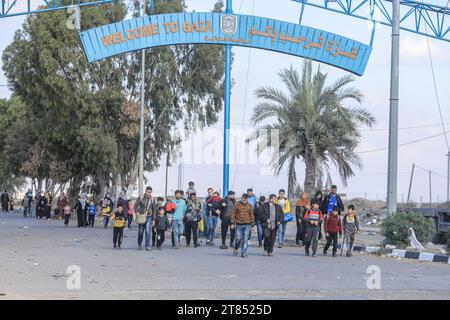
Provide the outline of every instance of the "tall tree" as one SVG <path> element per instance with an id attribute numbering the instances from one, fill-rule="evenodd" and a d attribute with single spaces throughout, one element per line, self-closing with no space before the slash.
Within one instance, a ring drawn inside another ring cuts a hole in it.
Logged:
<path id="1" fill-rule="evenodd" d="M 274 129 L 279 130 L 279 157 L 274 159 L 272 163 L 275 173 L 279 174 L 282 168 L 287 165 L 288 169 L 288 190 L 291 195 L 297 180 L 296 173 L 297 160 L 302 160 L 305 165 L 305 172 L 304 189 L 308 194 L 313 195 L 319 172 L 322 166 L 327 171 L 332 163 L 337 167 L 342 181 L 346 186 L 348 178 L 354 175 L 353 167 L 362 168 L 361 160 L 356 151 L 361 135 L 359 129 L 359 125 L 373 126 L 375 119 L 370 112 L 358 106 L 348 106 L 352 103 L 362 104 L 364 98 L 362 93 L 357 89 L 348 85 L 355 80 L 351 75 L 345 76 L 328 86 L 326 84 L 327 74 L 320 71 L 320 66 L 313 75 L 311 60 L 305 60 L 301 74 L 291 66 L 280 71 L 279 76 L 282 83 L 287 87 L 287 93 L 272 87 L 262 87 L 256 90 L 256 96 L 263 101 L 256 105 L 251 119 L 254 125 L 268 123 L 260 133 L 261 137 L 267 136 L 269 130 Z"/>
<path id="2" fill-rule="evenodd" d="M 112 185 L 133 186 L 137 170 L 141 57 L 140 53 L 130 53 L 89 64 L 84 57 L 77 32 L 66 27 L 66 13 L 59 11 L 30 16 L 16 33 L 13 41 L 3 52 L 3 67 L 11 90 L 23 101 L 29 115 L 28 124 L 37 138 L 25 147 L 33 151 L 21 159 L 22 164 L 34 164 L 25 171 L 28 176 L 40 171 L 48 178 L 52 176 L 59 183 L 70 182 L 76 193 L 79 185 L 90 176 L 94 188 L 99 194 Z M 176 141 L 172 128 L 181 122 L 188 132 L 215 123 L 222 106 L 223 70 L 223 47 L 210 45 L 206 46 L 185 45 L 174 47 L 163 47 L 146 50 L 145 78 L 146 118 L 145 169 L 152 171 L 158 167 L 161 154 L 167 152 Z M 129 12 L 137 16 L 139 2 L 131 2 L 129 11 L 123 0 L 108 5 L 82 8 L 81 28 L 86 29 L 123 20 Z M 156 13 L 183 12 L 182 0 L 168 2 L 155 0 Z M 48 158 L 62 165 L 50 167 L 47 161 L 37 161 Z M 219 0 L 213 10 L 221 11 L 223 4 Z"/>

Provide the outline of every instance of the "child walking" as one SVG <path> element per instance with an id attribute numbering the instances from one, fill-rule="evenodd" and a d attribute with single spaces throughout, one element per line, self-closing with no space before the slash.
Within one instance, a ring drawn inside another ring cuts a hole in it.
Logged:
<path id="1" fill-rule="evenodd" d="M 318 238 L 319 232 L 321 228 L 321 224 L 323 220 L 323 215 L 319 207 L 319 203 L 315 200 L 311 201 L 312 208 L 306 212 L 304 216 L 305 226 L 305 255 L 309 257 L 309 250 L 312 243 L 312 251 L 313 249 L 312 257 L 315 257 L 318 245 Z"/>
<path id="2" fill-rule="evenodd" d="M 347 208 L 347 213 L 344 217 L 343 223 L 344 225 L 344 239 L 346 244 L 347 250 L 346 254 L 347 258 L 352 256 L 353 244 L 355 241 L 355 236 L 359 231 L 359 222 L 355 212 L 355 206 L 351 204 Z"/>
<path id="3" fill-rule="evenodd" d="M 153 224 L 152 229 L 152 247 L 154 247 L 156 246 L 157 232 L 155 224 Z M 156 207 L 159 208 L 163 207 L 164 199 L 163 197 L 158 197 L 157 200 Z M 167 213 L 165 209 L 164 215 L 167 216 Z"/>
<path id="4" fill-rule="evenodd" d="M 360 232 L 359 231 L 359 222 L 355 212 L 355 208 L 354 205 L 350 204 L 347 208 L 347 214 L 343 217 L 344 238 L 347 245 L 347 250 L 346 254 L 347 258 L 352 256 L 352 251 L 356 233 Z"/>
<path id="5" fill-rule="evenodd" d="M 156 245 L 158 250 L 162 250 L 162 248 L 161 247 L 165 239 L 165 231 L 169 229 L 169 222 L 168 217 L 164 215 L 165 211 L 164 207 L 159 207 L 158 212 L 158 214 L 153 224 L 156 229 L 157 237 L 157 243 Z"/>
<path id="6" fill-rule="evenodd" d="M 117 210 L 112 216 L 113 226 L 113 239 L 114 249 L 118 248 L 121 249 L 121 247 L 123 236 L 123 230 L 125 226 L 126 223 L 123 211 L 123 209 L 122 205 L 118 205 Z"/>
<path id="7" fill-rule="evenodd" d="M 68 203 L 63 207 L 64 221 L 64 226 L 67 227 L 68 227 L 69 222 L 71 213 L 71 208 L 69 204 Z"/>
<path id="8" fill-rule="evenodd" d="M 323 250 L 323 255 L 326 256 L 329 248 L 331 244 L 333 244 L 332 255 L 334 258 L 336 255 L 338 240 L 338 233 L 340 238 L 343 232 L 342 227 L 341 221 L 339 215 L 339 207 L 335 206 L 331 214 L 327 215 L 324 220 L 324 229 L 326 236 L 327 241 L 325 246 Z"/>
<path id="9" fill-rule="evenodd" d="M 93 199 L 91 199 L 88 209 L 89 217 L 88 219 L 88 223 L 90 227 L 94 227 L 95 218 L 97 213 L 97 209 Z"/>

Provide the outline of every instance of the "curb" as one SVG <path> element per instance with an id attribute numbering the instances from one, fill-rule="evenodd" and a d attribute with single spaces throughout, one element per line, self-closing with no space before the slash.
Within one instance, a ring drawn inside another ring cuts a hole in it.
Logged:
<path id="1" fill-rule="evenodd" d="M 395 248 L 392 252 L 391 256 L 394 257 L 406 258 L 411 259 L 415 259 L 420 261 L 437 262 L 445 263 L 450 264 L 450 257 L 447 255 L 440 254 L 436 254 L 424 252 L 411 251 L 396 249 Z"/>

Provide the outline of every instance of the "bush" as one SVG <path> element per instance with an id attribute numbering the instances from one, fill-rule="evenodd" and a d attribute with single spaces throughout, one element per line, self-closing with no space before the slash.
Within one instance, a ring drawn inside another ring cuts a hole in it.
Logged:
<path id="1" fill-rule="evenodd" d="M 386 237 L 388 242 L 401 248 L 409 245 L 409 227 L 413 228 L 415 232 L 418 241 L 425 244 L 429 239 L 434 227 L 432 221 L 418 213 L 412 212 L 407 213 L 405 212 L 400 212 L 392 215 L 384 220 L 381 226 L 381 234 Z"/>

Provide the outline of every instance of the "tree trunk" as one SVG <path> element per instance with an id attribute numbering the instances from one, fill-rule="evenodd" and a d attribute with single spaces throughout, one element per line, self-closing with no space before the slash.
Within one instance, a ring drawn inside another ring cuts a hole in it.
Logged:
<path id="1" fill-rule="evenodd" d="M 305 162 L 306 166 L 305 170 L 305 174 L 304 189 L 310 197 L 311 199 L 314 195 L 315 191 L 315 187 L 317 176 L 317 160 L 313 159 L 307 159 Z"/>

